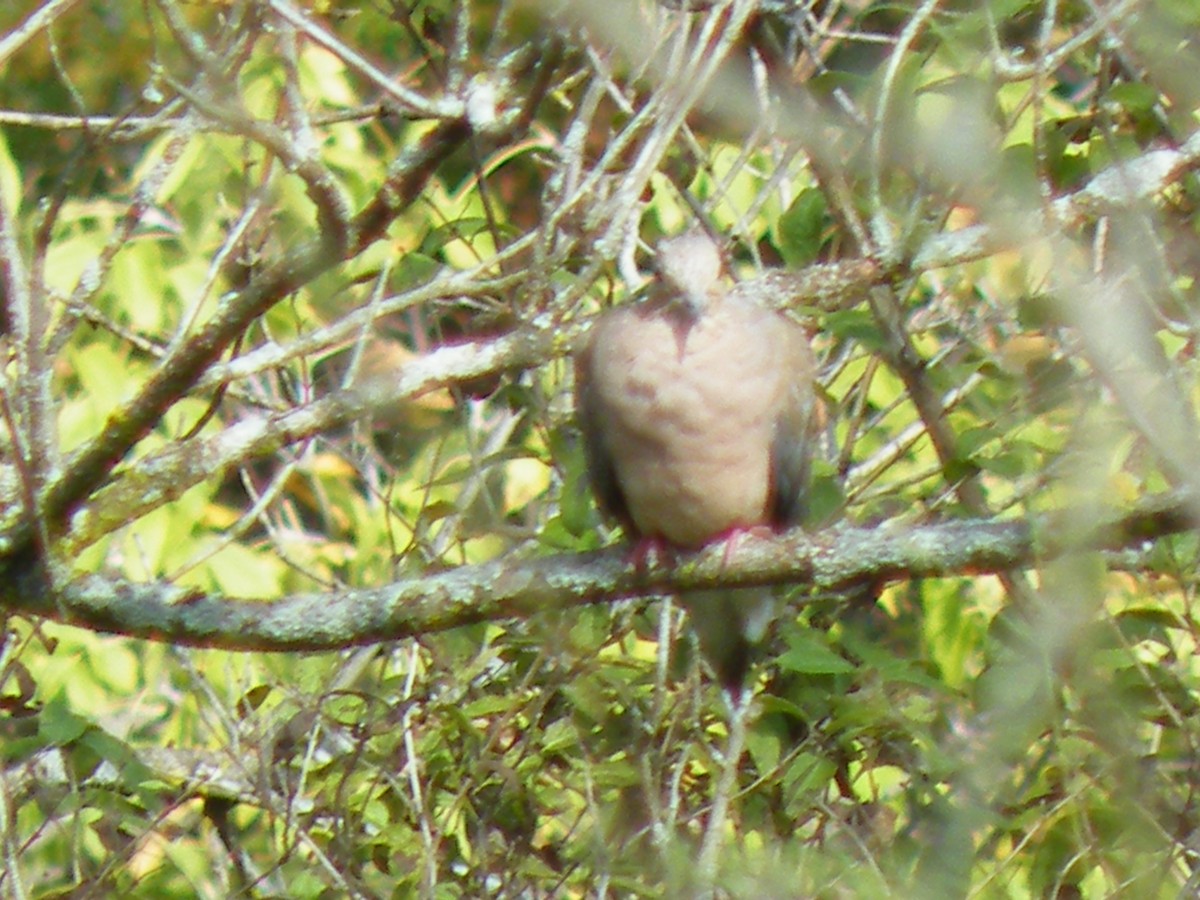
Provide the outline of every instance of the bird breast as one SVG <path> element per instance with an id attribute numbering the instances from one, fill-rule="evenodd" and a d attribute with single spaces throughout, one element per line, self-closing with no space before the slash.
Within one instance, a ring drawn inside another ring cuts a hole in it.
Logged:
<path id="1" fill-rule="evenodd" d="M 751 304 L 717 301 L 690 325 L 651 307 L 626 307 L 609 312 L 597 325 L 592 338 L 588 375 L 599 421 L 604 423 L 603 441 L 636 529 L 643 535 L 661 537 L 680 546 L 697 547 L 731 529 L 765 523 L 772 489 L 772 450 L 781 413 L 796 392 L 797 359 L 809 350 L 801 329 L 775 312 Z"/>

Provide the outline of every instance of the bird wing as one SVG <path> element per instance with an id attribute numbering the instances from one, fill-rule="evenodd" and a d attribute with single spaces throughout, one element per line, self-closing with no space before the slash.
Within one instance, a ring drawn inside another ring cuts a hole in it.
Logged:
<path id="1" fill-rule="evenodd" d="M 577 355 L 575 369 L 576 411 L 581 432 L 589 481 L 601 511 L 621 524 L 628 533 L 632 533 L 632 519 L 627 500 L 619 482 L 614 458 L 608 447 L 604 417 L 598 390 L 592 372 L 594 354 L 593 350 L 595 328 Z"/>
<path id="2" fill-rule="evenodd" d="M 786 528 L 802 523 L 807 513 L 812 457 L 818 422 L 814 387 L 815 363 L 807 338 L 798 328 L 791 328 L 793 346 L 788 356 L 791 382 L 790 388 L 776 420 L 771 446 L 771 491 L 769 507 L 770 523 L 775 528 Z"/>

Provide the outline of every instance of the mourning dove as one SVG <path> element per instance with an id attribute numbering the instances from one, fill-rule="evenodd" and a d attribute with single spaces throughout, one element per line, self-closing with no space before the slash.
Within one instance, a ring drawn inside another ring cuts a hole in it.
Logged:
<path id="1" fill-rule="evenodd" d="M 814 400 L 814 359 L 804 329 L 780 313 L 730 292 L 722 285 L 719 249 L 704 233 L 692 232 L 659 245 L 656 278 L 645 301 L 612 309 L 598 319 L 576 360 L 577 404 L 592 485 L 601 509 L 621 523 L 628 535 L 692 549 L 757 526 L 780 528 L 796 523 L 803 513 L 809 466 Z M 746 589 L 687 592 L 680 598 L 689 611 L 703 651 L 724 687 L 740 695 L 751 644 L 761 639 L 773 606 L 769 590 Z"/>

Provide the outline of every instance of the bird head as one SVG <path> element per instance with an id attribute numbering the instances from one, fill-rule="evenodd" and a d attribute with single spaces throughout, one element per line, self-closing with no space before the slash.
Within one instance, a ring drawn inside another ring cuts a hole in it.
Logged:
<path id="1" fill-rule="evenodd" d="M 694 230 L 659 243 L 655 265 L 663 289 L 680 303 L 694 316 L 702 314 L 714 297 L 719 293 L 722 262 L 718 247 L 707 234 L 699 230 Z"/>

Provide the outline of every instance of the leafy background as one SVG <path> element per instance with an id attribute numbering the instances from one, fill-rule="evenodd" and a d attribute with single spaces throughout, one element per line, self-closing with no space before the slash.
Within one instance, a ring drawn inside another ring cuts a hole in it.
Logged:
<path id="1" fill-rule="evenodd" d="M 592 4 L 45 0 L 0 8 L 0 183 L 5 355 L 0 560 L 8 577 L 0 668 L 0 888 L 6 896 L 745 896 L 1187 896 L 1196 882 L 1196 540 L 1190 533 L 1195 424 L 1197 9 L 1185 2 L 780 2 Z M 85 575 L 251 604 L 312 592 L 326 597 L 485 564 L 584 552 L 616 541 L 589 503 L 570 403 L 570 346 L 594 312 L 628 297 L 655 241 L 700 217 L 728 239 L 734 271 L 744 280 L 781 267 L 849 287 L 776 297 L 813 328 L 831 422 L 817 460 L 813 541 L 834 548 L 848 523 L 885 536 L 941 522 L 1031 522 L 1049 549 L 1028 566 L 954 567 L 824 588 L 800 577 L 756 669 L 756 707 L 738 753 L 724 700 L 703 671 L 680 611 L 663 596 L 510 615 L 376 643 L 330 635 L 322 652 L 278 652 L 229 628 L 163 640 L 135 622 L 84 629 L 73 584 Z M 259 291 L 263 304 L 105 466 L 81 462 L 230 307 Z M 1183 520 L 1102 541 L 1094 530 L 1182 491 Z M 485 357 L 508 336 L 537 332 L 532 350 Z M 401 377 L 425 362 L 435 374 L 411 391 Z M 85 479 L 68 503 L 56 500 L 75 471 Z M 289 413 L 333 410 L 310 429 Z"/>

